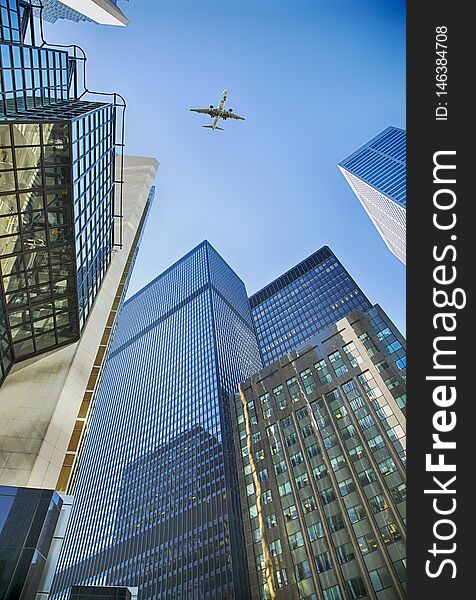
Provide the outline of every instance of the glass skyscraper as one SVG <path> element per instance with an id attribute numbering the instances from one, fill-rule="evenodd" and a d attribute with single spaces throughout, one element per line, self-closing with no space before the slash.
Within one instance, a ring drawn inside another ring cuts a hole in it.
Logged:
<path id="1" fill-rule="evenodd" d="M 3 0 L 1 12 L 0 64 L 1 70 L 0 101 L 0 258 L 1 276 L 0 327 L 0 383 L 13 363 L 78 340 L 109 265 L 114 244 L 114 221 L 117 211 L 115 194 L 116 110 L 113 104 L 79 100 L 75 98 L 75 60 L 63 50 L 32 46 L 26 41 L 35 39 L 30 0 Z"/>
<path id="2" fill-rule="evenodd" d="M 319 330 L 356 310 L 370 308 L 371 304 L 362 291 L 328 246 L 324 246 L 251 297 L 250 302 L 257 333 L 263 364 L 267 365 L 296 347 Z"/>
<path id="3" fill-rule="evenodd" d="M 249 599 L 249 590 L 233 444 L 230 395 L 236 392 L 239 383 L 262 367 L 252 317 L 244 284 L 206 240 L 125 303 L 121 311 L 94 408 L 74 487 L 75 504 L 54 583 L 54 598 L 64 598 L 72 585 L 119 585 L 139 587 L 139 600 L 166 599 Z"/>
<path id="4" fill-rule="evenodd" d="M 344 160 L 339 164 L 339 168 L 379 232 L 389 249 L 405 264 L 406 258 L 406 131 L 390 126 Z"/>

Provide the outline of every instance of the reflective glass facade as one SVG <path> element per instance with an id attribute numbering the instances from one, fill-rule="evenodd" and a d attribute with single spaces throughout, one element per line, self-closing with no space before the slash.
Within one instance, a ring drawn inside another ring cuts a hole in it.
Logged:
<path id="1" fill-rule="evenodd" d="M 114 205 L 115 107 L 109 104 L 71 100 L 69 90 L 75 77 L 75 62 L 65 51 L 28 45 L 25 40 L 35 41 L 30 2 L 15 0 L 0 0 L 0 281 L 0 384 L 13 363 L 78 339 L 91 309 L 109 263 L 114 242 Z M 2 323 L 7 329 L 2 334 Z"/>
<path id="2" fill-rule="evenodd" d="M 297 346 L 319 330 L 358 309 L 371 308 L 370 302 L 331 250 L 326 245 L 251 297 L 250 302 L 264 365 L 269 364 Z"/>
<path id="3" fill-rule="evenodd" d="M 44 569 L 59 517 L 62 505 L 62 500 L 58 494 L 52 490 L 0 486 L 0 600 L 30 600 L 35 597 Z"/>
<path id="4" fill-rule="evenodd" d="M 10 115 L 29 108 L 38 108 L 69 99 L 69 83 L 71 71 L 73 66 L 68 59 L 68 53 L 64 51 L 0 42 L 0 117 Z"/>
<path id="5" fill-rule="evenodd" d="M 0 260 L 3 290 L 14 358 L 18 360 L 77 339 L 88 315 L 109 262 L 113 244 L 114 166 L 114 109 L 111 105 L 71 101 L 29 112 L 21 119 L 0 124 L 0 148 L 4 159 L 0 167 Z"/>
<path id="6" fill-rule="evenodd" d="M 378 230 L 389 248 L 401 261 L 405 263 L 406 219 L 406 134 L 404 130 L 393 127 L 389 127 L 382 132 L 339 164 L 339 168 Z"/>
<path id="7" fill-rule="evenodd" d="M 403 410 L 406 398 L 405 381 L 396 351 L 397 339 L 404 341 L 381 309 L 377 306 L 365 313 L 357 312 L 320 332 L 298 351 L 290 353 L 243 383 L 241 394 L 235 395 L 235 439 L 252 599 L 352 600 L 361 599 L 395 600 L 405 598 L 406 568 L 405 530 L 406 516 L 405 452 L 406 428 Z"/>
<path id="8" fill-rule="evenodd" d="M 0 42 L 21 42 L 23 35 L 25 12 L 25 8 L 30 4 L 28 0 L 0 0 Z"/>
<path id="9" fill-rule="evenodd" d="M 72 584 L 138 586 L 140 600 L 165 599 L 249 598 L 249 592 L 232 435 L 230 393 L 236 392 L 238 383 L 261 368 L 259 352 L 244 284 L 209 244 L 203 242 L 124 304 L 119 317 L 94 408 L 74 488 L 75 503 L 54 585 L 54 598 L 63 598 Z"/>

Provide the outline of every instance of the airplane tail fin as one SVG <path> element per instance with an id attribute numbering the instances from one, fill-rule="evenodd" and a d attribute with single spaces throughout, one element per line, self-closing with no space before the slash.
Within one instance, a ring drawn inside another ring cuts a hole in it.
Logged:
<path id="1" fill-rule="evenodd" d="M 207 128 L 219 130 L 223 131 L 224 129 L 220 127 L 216 126 L 217 127 L 213 127 L 212 125 L 204 125 L 201 127 Z"/>

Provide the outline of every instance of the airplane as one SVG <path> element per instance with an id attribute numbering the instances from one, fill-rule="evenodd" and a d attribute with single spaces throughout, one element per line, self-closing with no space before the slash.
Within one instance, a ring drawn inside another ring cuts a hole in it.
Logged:
<path id="1" fill-rule="evenodd" d="M 190 111 L 199 113 L 208 114 L 214 120 L 212 125 L 203 125 L 202 127 L 214 130 L 222 130 L 224 129 L 218 126 L 220 119 L 226 120 L 227 118 L 231 118 L 239 120 L 245 120 L 244 118 L 234 113 L 232 108 L 226 110 L 225 106 L 228 96 L 228 91 L 224 90 L 222 93 L 221 99 L 217 108 L 212 105 L 208 108 L 191 108 Z"/>

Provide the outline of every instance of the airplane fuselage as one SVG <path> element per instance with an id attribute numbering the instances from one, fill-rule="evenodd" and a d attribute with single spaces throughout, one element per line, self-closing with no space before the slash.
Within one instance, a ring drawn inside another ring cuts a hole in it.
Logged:
<path id="1" fill-rule="evenodd" d="M 215 111 L 214 110 L 215 116 L 211 115 L 212 118 L 214 118 L 212 128 L 216 129 L 221 118 L 222 119 L 226 119 L 226 113 L 224 109 L 228 96 L 228 90 L 223 90 L 219 105 Z"/>

